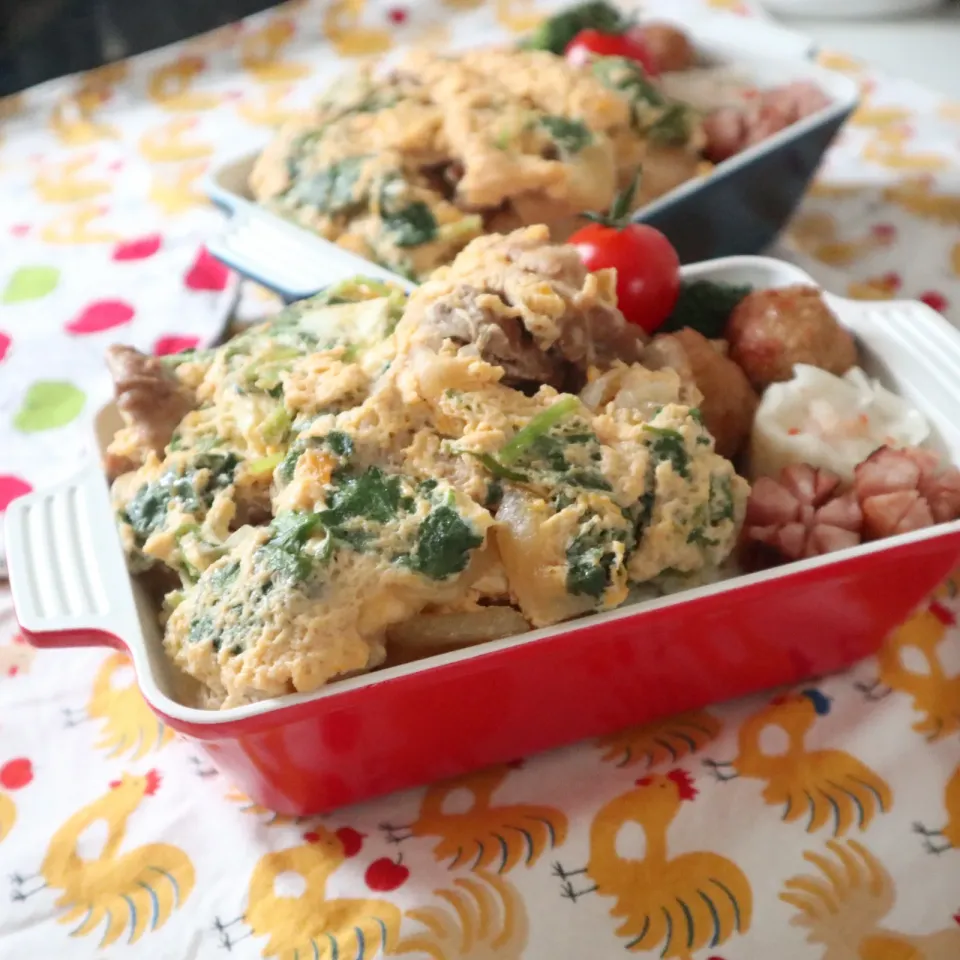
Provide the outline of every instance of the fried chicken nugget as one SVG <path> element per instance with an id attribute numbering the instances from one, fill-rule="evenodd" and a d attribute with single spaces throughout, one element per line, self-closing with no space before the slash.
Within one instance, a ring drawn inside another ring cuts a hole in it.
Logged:
<path id="1" fill-rule="evenodd" d="M 792 380 L 794 365 L 800 363 L 815 366 L 840 376 L 857 363 L 857 352 L 853 338 L 838 322 L 824 301 L 819 290 L 809 286 L 794 286 L 775 290 L 755 291 L 743 299 L 734 310 L 727 324 L 725 335 L 730 344 L 730 357 L 742 368 L 755 388 L 760 392 L 771 383 Z"/>
<path id="2" fill-rule="evenodd" d="M 703 396 L 700 409 L 704 424 L 715 440 L 717 452 L 728 459 L 733 458 L 743 446 L 750 434 L 759 400 L 742 369 L 724 354 L 724 341 L 710 341 L 691 328 L 684 328 L 677 332 L 658 336 L 646 347 L 641 362 L 650 369 L 669 367 L 677 371 L 682 380 L 692 381 Z"/>

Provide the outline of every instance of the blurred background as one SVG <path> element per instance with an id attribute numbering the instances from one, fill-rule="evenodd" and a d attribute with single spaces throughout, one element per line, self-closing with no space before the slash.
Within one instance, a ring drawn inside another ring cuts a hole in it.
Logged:
<path id="1" fill-rule="evenodd" d="M 87 69 L 210 30 L 274 5 L 266 0 L 166 0 L 152 3 L 141 0 L 0 0 L 0 97 L 51 78 Z M 955 59 L 960 47 L 960 0 L 762 0 L 762 4 L 771 15 L 813 36 L 821 44 L 843 50 L 952 94 L 960 95 L 960 72 Z"/>

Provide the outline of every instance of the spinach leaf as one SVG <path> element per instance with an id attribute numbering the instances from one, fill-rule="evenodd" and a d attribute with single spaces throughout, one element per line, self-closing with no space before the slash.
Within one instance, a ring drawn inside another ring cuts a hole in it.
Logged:
<path id="1" fill-rule="evenodd" d="M 599 599 L 613 581 L 614 565 L 618 560 L 613 544 L 627 542 L 627 531 L 616 529 L 589 527 L 576 536 L 570 543 L 566 551 L 567 568 L 566 588 L 568 593 L 575 596 L 585 595 Z M 585 518 L 588 524 L 593 515 L 589 514 Z"/>
<path id="2" fill-rule="evenodd" d="M 401 477 L 387 474 L 377 467 L 371 467 L 359 475 L 346 477 L 332 493 L 328 501 L 328 507 L 317 514 L 321 522 L 330 529 L 339 527 L 352 518 L 362 518 L 381 524 L 394 520 L 402 509 L 408 512 L 413 506 L 412 499 L 403 495 Z"/>
<path id="3" fill-rule="evenodd" d="M 257 551 L 258 556 L 268 567 L 287 579 L 298 581 L 305 579 L 312 569 L 312 559 L 302 551 L 306 542 L 321 524 L 320 514 L 296 511 L 277 514 L 271 525 L 271 536 Z"/>
<path id="4" fill-rule="evenodd" d="M 691 109 L 684 104 L 675 103 L 669 106 L 659 118 L 647 129 L 646 133 L 650 140 L 659 145 L 666 146 L 684 146 L 689 140 L 692 132 L 693 116 Z"/>
<path id="5" fill-rule="evenodd" d="M 521 48 L 546 50 L 558 55 L 562 55 L 566 47 L 580 31 L 590 28 L 598 30 L 603 33 L 622 33 L 628 24 L 621 12 L 614 6 L 602 0 L 590 0 L 571 7 L 547 19 L 534 30 L 532 34 L 521 42 Z"/>
<path id="6" fill-rule="evenodd" d="M 709 496 L 709 513 L 710 523 L 714 525 L 727 520 L 733 520 L 735 514 L 734 501 L 731 486 L 731 481 L 729 477 L 717 477 L 712 475 L 710 479 Z"/>
<path id="7" fill-rule="evenodd" d="M 716 339 L 723 336 L 728 321 L 734 309 L 751 291 L 751 286 L 722 283 L 704 280 L 682 282 L 677 301 L 672 312 L 658 332 L 663 333 L 676 331 L 688 326 L 709 339 Z"/>
<path id="8" fill-rule="evenodd" d="M 434 580 L 441 580 L 464 570 L 469 562 L 471 551 L 483 544 L 483 537 L 477 534 L 469 523 L 465 521 L 452 506 L 442 505 L 433 508 L 420 526 L 417 544 L 409 559 L 410 568 Z"/>
<path id="9" fill-rule="evenodd" d="M 363 165 L 368 158 L 363 156 L 344 159 L 316 173 L 297 179 L 285 196 L 298 205 L 306 205 L 316 208 L 320 213 L 335 214 L 345 212 L 362 204 L 365 198 L 356 194 L 356 188 Z"/>
<path id="10" fill-rule="evenodd" d="M 188 641 L 193 642 L 201 642 L 211 638 L 216 632 L 215 624 L 212 616 L 208 614 L 204 614 L 193 619 L 190 624 L 188 632 Z"/>
<path id="11" fill-rule="evenodd" d="M 588 127 L 580 121 L 554 115 L 546 115 L 540 118 L 540 124 L 545 129 L 564 157 L 569 157 L 577 154 L 592 142 L 593 138 L 592 134 Z"/>
<path id="12" fill-rule="evenodd" d="M 661 107 L 666 105 L 666 99 L 656 86 L 649 80 L 638 62 L 620 56 L 598 57 L 593 61 L 592 71 L 595 77 L 606 87 L 621 92 L 635 105 Z"/>
<path id="13" fill-rule="evenodd" d="M 652 453 L 657 462 L 669 462 L 677 475 L 685 479 L 689 479 L 689 455 L 686 450 L 683 437 L 678 431 L 668 428 L 661 428 L 644 423 L 643 430 L 656 435 L 649 445 Z"/>
<path id="14" fill-rule="evenodd" d="M 239 461 L 235 454 L 205 453 L 189 464 L 182 475 L 171 470 L 141 487 L 127 505 L 124 516 L 141 543 L 162 526 L 171 505 L 175 505 L 185 513 L 198 514 L 212 503 L 215 493 L 232 483 L 235 471 Z M 211 472 L 203 493 L 198 492 L 195 485 L 196 475 L 202 468 Z"/>
<path id="15" fill-rule="evenodd" d="M 433 241 L 437 237 L 438 227 L 435 217 L 425 202 L 418 200 L 395 212 L 382 214 L 385 232 L 389 235 L 395 245 L 400 248 L 408 248 L 418 246 Z"/>

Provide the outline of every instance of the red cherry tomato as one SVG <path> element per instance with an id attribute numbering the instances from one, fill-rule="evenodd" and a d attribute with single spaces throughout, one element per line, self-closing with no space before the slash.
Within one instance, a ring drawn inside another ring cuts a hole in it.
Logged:
<path id="1" fill-rule="evenodd" d="M 639 62 L 647 76 L 658 76 L 657 62 L 639 31 L 629 31 L 619 34 L 604 33 L 595 29 L 586 29 L 578 33 L 565 49 L 564 54 L 568 62 L 575 66 L 582 66 L 592 57 L 617 56 Z"/>
<path id="2" fill-rule="evenodd" d="M 647 333 L 652 333 L 661 326 L 673 310 L 680 289 L 679 258 L 670 241 L 658 230 L 647 225 L 632 223 L 620 227 L 591 223 L 575 233 L 568 242 L 575 246 L 585 266 L 592 271 L 604 268 L 615 268 L 617 272 L 616 288 L 619 306 L 627 321 L 641 326 Z"/>

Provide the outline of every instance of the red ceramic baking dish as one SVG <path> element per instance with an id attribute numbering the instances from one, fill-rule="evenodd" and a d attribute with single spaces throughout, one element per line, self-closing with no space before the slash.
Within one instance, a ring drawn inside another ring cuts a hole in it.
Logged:
<path id="1" fill-rule="evenodd" d="M 843 668 L 877 649 L 885 634 L 901 622 L 960 561 L 960 522 L 946 524 L 763 572 L 740 577 L 514 637 L 332 683 L 321 690 L 214 712 L 187 706 L 178 697 L 178 680 L 163 651 L 154 608 L 127 572 L 102 473 L 93 463 L 68 483 L 18 499 L 7 511 L 8 559 L 16 613 L 25 637 L 38 647 L 105 645 L 130 651 L 145 700 L 167 724 L 206 751 L 217 766 L 257 802 L 286 814 L 309 814 L 646 721 Z M 918 303 L 859 303 L 827 296 L 840 321 L 857 337 L 865 370 L 915 405 L 928 419 L 941 454 L 960 464 L 960 334 L 929 308 Z M 683 275 L 769 288 L 813 281 L 794 266 L 746 256 L 686 267 Z M 115 409 L 107 407 L 97 425 L 103 443 L 119 423 Z"/>

